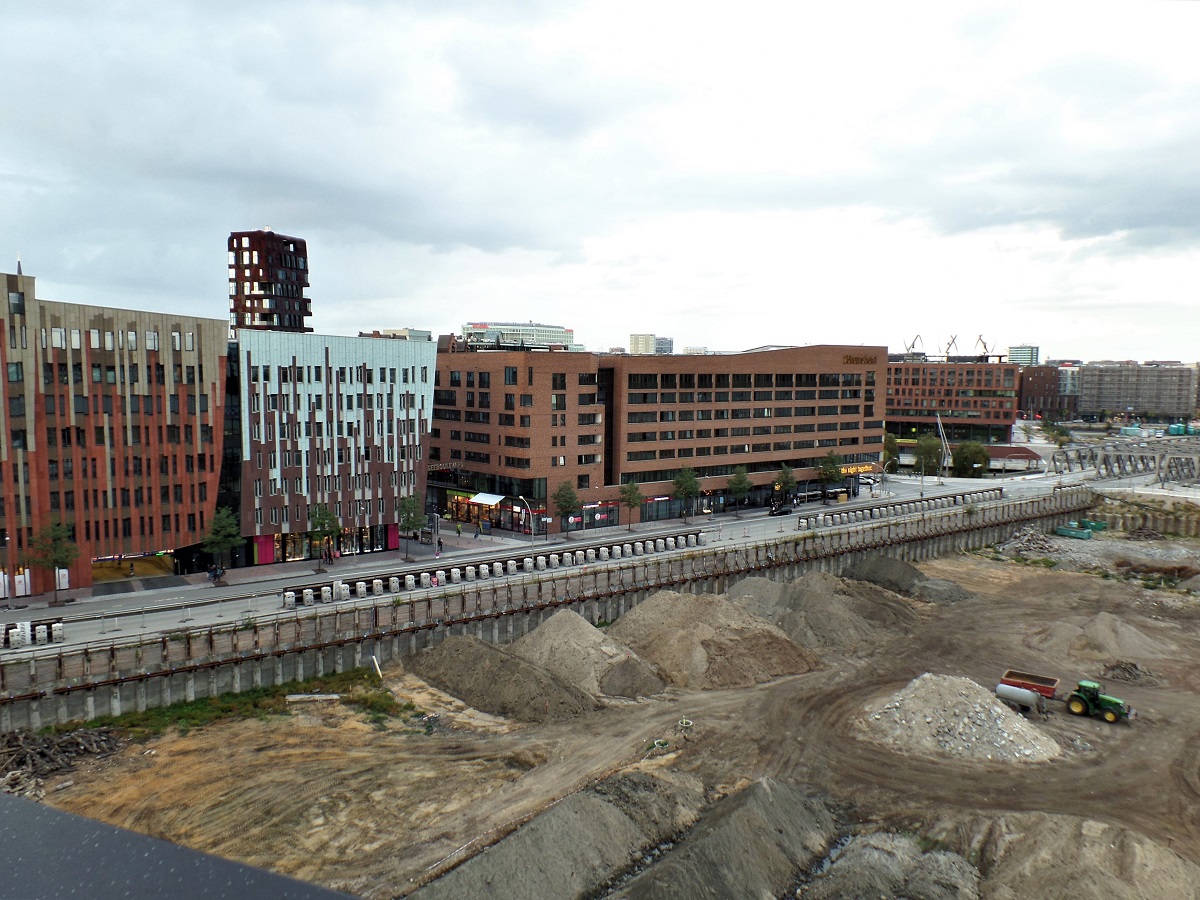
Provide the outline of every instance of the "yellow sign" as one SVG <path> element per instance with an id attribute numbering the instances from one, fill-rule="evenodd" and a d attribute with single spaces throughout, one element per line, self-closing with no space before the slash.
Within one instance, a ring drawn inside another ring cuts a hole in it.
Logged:
<path id="1" fill-rule="evenodd" d="M 865 355 L 843 354 L 842 365 L 873 365 L 877 364 L 877 355 Z"/>
<path id="2" fill-rule="evenodd" d="M 841 465 L 841 471 L 843 475 L 851 475 L 869 473 L 873 471 L 878 464 L 872 463 L 862 463 L 858 464 Z"/>

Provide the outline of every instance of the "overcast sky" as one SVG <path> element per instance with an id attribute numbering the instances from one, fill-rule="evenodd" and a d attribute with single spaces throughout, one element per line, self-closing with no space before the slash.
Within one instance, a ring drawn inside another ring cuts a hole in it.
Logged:
<path id="1" fill-rule="evenodd" d="M 0 271 L 14 271 L 17 253 L 42 298 L 223 317 L 228 313 L 225 243 L 229 231 L 267 227 L 308 240 L 315 329 L 334 334 L 408 326 L 447 334 L 472 321 L 532 321 L 569 326 L 589 350 L 626 346 L 632 331 L 674 337 L 675 348 L 743 349 L 764 344 L 858 343 L 964 352 L 1034 342 L 1045 358 L 1200 359 L 1200 51 L 1200 2 L 1143 2 L 689 3 L 554 0 L 298 2 L 201 2 L 11 3 L 4 11 L 0 87 Z"/>

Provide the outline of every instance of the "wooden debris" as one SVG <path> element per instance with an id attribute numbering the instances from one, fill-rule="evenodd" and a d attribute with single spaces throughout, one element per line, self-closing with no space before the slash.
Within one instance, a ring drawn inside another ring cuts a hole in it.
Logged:
<path id="1" fill-rule="evenodd" d="M 44 796 L 44 779 L 48 776 L 73 769 L 77 760 L 87 756 L 103 757 L 116 752 L 120 746 L 120 740 L 111 728 L 83 729 L 63 734 L 34 734 L 28 731 L 16 731 L 0 734 L 0 771 L 4 772 L 0 784 L 0 790 L 37 800 Z"/>

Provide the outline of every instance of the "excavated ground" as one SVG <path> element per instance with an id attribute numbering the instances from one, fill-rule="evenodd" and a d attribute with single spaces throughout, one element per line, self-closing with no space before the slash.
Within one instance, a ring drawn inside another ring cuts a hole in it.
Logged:
<path id="1" fill-rule="evenodd" d="M 912 568 L 885 559 L 856 574 L 877 583 L 813 574 L 788 585 L 747 578 L 722 598 L 655 597 L 603 634 L 565 612 L 511 649 L 455 640 L 384 674 L 395 693 L 438 719 L 374 726 L 347 708 L 323 704 L 267 721 L 245 721 L 156 739 L 65 775 L 73 784 L 46 797 L 58 807 L 367 897 L 422 896 L 696 896 L 697 890 L 746 896 L 1073 897 L 1197 897 L 1200 883 L 1200 603 L 1185 592 L 1149 589 L 1145 576 L 1104 578 L 1066 568 L 1125 575 L 1130 561 L 1157 565 L 1197 557 L 1197 543 L 1132 541 L 1107 534 L 1089 543 L 1054 539 L 1022 565 L 1007 552 L 944 558 Z M 1139 709 L 1139 718 L 1117 726 L 1070 716 L 1056 703 L 1047 718 L 1020 719 L 987 693 L 1007 667 L 1073 680 L 1115 674 L 1106 687 Z"/>

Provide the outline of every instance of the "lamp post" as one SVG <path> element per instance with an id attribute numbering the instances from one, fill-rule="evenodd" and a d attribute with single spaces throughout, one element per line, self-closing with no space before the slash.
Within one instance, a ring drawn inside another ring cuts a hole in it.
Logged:
<path id="1" fill-rule="evenodd" d="M 519 495 L 518 498 L 522 503 L 524 503 L 528 513 L 530 526 L 531 538 L 531 547 L 534 543 L 536 534 L 535 533 L 535 524 L 530 504 L 524 497 Z"/>

